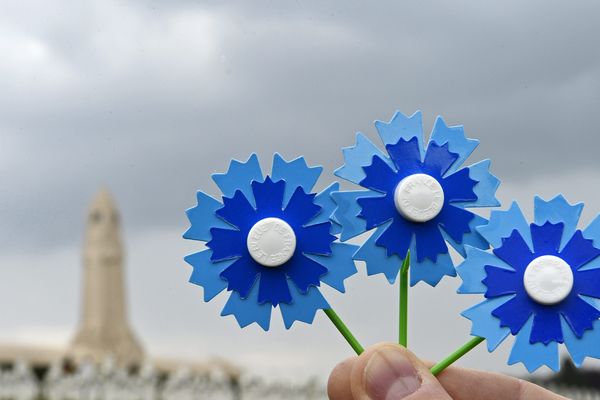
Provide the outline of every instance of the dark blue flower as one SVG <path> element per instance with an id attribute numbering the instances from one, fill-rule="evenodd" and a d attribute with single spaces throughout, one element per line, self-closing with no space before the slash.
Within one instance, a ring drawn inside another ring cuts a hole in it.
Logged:
<path id="1" fill-rule="evenodd" d="M 316 309 L 329 307 L 317 288 L 324 282 L 344 292 L 343 280 L 357 271 L 351 258 L 356 246 L 334 243 L 336 238 L 332 233 L 336 228 L 328 218 L 334 206 L 329 194 L 338 187 L 335 183 L 319 194 L 310 193 L 322 169 L 318 167 L 309 168 L 301 157 L 289 163 L 276 154 L 272 174 L 263 179 L 257 159 L 254 155 L 245 163 L 233 161 L 228 173 L 213 176 L 224 194 L 222 205 L 202 192 L 198 192 L 198 206 L 187 211 L 192 226 L 183 237 L 207 242 L 208 250 L 185 257 L 194 268 L 191 281 L 205 287 L 205 301 L 209 300 L 225 288 L 233 292 L 223 311 L 223 315 L 233 314 L 242 327 L 256 321 L 267 331 L 272 307 L 280 306 L 285 323 L 288 328 L 297 320 L 312 322 Z M 275 242 L 264 235 L 273 235 Z"/>
<path id="2" fill-rule="evenodd" d="M 528 225 L 516 203 L 506 212 L 492 212 L 489 225 L 477 229 L 493 246 L 493 255 L 477 249 L 467 249 L 467 257 L 457 270 L 464 282 L 458 293 L 483 293 L 487 300 L 466 311 L 462 314 L 473 321 L 473 334 L 487 338 L 489 351 L 493 350 L 509 333 L 517 337 L 508 363 L 523 362 L 531 372 L 543 365 L 558 369 L 558 344 L 565 343 L 576 363 L 580 364 L 586 356 L 600 356 L 596 348 L 600 347 L 600 305 L 594 299 L 600 298 L 600 219 L 596 219 L 589 227 L 582 231 L 576 228 L 583 205 L 570 206 L 561 195 L 549 201 L 535 198 L 535 222 Z"/>

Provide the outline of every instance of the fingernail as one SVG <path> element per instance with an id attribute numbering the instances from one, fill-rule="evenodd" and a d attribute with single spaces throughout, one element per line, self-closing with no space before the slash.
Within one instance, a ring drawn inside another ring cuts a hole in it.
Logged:
<path id="1" fill-rule="evenodd" d="M 365 390 L 370 399 L 377 400 L 391 400 L 402 399 L 418 390 L 421 384 L 421 380 L 416 370 L 410 362 L 405 356 L 402 350 L 391 347 L 387 347 L 378 351 L 371 357 L 366 366 L 364 373 L 364 378 Z"/>

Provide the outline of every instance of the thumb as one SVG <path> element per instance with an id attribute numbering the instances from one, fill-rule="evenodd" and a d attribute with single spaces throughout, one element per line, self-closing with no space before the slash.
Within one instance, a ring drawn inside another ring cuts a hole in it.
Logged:
<path id="1" fill-rule="evenodd" d="M 380 344 L 366 351 L 354 362 L 350 376 L 352 396 L 357 400 L 394 400 L 398 399 L 417 400 L 425 399 L 440 400 L 450 400 L 450 396 L 435 377 L 430 373 L 429 368 L 418 359 L 413 353 L 398 345 L 386 344 Z"/>

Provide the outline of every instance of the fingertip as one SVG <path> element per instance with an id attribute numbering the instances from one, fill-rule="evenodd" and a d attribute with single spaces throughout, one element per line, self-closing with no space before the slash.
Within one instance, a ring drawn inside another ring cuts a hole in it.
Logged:
<path id="1" fill-rule="evenodd" d="M 351 372 L 354 364 L 358 357 L 352 357 L 343 361 L 334 367 L 328 379 L 327 390 L 329 399 L 336 400 L 348 400 L 352 399 L 351 384 Z"/>

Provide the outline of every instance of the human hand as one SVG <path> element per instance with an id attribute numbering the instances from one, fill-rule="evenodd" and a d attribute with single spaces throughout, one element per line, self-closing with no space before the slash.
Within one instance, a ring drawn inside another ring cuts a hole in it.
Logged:
<path id="1" fill-rule="evenodd" d="M 431 374 L 428 366 L 408 350 L 398 345 L 384 343 L 371 347 L 358 357 L 349 358 L 336 366 L 329 377 L 328 392 L 330 400 L 394 400 L 398 399 L 415 400 L 445 400 L 449 399 L 464 400 L 500 399 L 505 400 L 565 400 L 567 399 L 529 382 L 500 374 L 453 367 L 448 368 L 435 377 Z"/>

